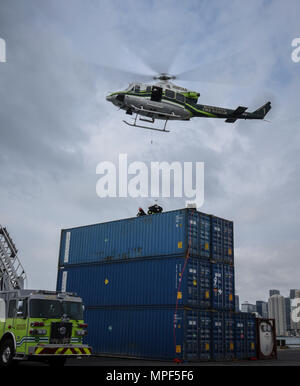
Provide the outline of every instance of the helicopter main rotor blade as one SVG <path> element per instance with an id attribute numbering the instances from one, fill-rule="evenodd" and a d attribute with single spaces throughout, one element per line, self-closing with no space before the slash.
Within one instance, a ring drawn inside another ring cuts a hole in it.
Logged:
<path id="1" fill-rule="evenodd" d="M 249 85 L 253 78 L 250 74 L 253 74 L 253 72 L 249 58 L 245 59 L 245 54 L 239 53 L 226 58 L 215 60 L 211 62 L 205 63 L 193 69 L 175 75 L 175 79 L 186 81 L 200 81 L 205 83 L 232 84 L 236 83 L 238 85 L 245 86 Z"/>
<path id="2" fill-rule="evenodd" d="M 152 80 L 153 80 L 155 74 L 151 75 L 149 74 L 143 74 L 138 72 L 134 72 L 127 70 L 122 69 L 111 66 L 101 65 L 103 64 L 88 63 L 88 64 L 92 69 L 98 73 L 100 72 L 102 76 L 108 77 L 118 78 L 116 79 L 124 81 L 127 83 L 132 81 L 133 82 L 148 82 Z"/>

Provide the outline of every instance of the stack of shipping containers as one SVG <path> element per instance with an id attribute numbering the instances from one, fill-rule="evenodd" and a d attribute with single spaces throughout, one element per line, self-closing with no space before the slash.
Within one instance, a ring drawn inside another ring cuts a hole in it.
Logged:
<path id="1" fill-rule="evenodd" d="M 93 348 L 94 353 L 109 355 L 160 359 L 197 360 L 205 360 L 242 359 L 256 356 L 255 318 L 249 314 L 235 313 L 233 222 L 190 209 L 183 209 L 175 211 L 62 230 L 60 247 L 57 286 L 58 291 L 75 292 L 82 297 L 85 305 L 85 318 L 89 327 L 88 342 Z"/>

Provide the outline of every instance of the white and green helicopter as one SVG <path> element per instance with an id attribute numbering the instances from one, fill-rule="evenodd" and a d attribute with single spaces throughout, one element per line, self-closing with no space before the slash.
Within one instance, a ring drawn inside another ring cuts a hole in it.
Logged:
<path id="1" fill-rule="evenodd" d="M 111 102 L 116 106 L 126 111 L 126 114 L 135 115 L 133 123 L 126 122 L 126 120 L 122 121 L 128 125 L 145 129 L 155 130 L 165 132 L 170 132 L 166 129 L 167 121 L 172 120 L 187 121 L 194 117 L 211 118 L 221 118 L 226 120 L 224 122 L 233 123 L 238 119 L 254 119 L 263 120 L 271 108 L 271 102 L 268 102 L 253 112 L 246 112 L 247 107 L 240 106 L 235 109 L 230 109 L 206 105 L 198 104 L 199 93 L 176 85 L 171 82 L 177 76 L 172 76 L 165 73 L 153 77 L 153 79 L 159 81 L 153 84 L 141 83 L 132 83 L 123 91 L 113 92 L 106 97 L 107 101 Z M 141 121 L 153 124 L 156 119 L 165 121 L 163 128 L 159 128 L 137 124 L 137 118 Z"/>

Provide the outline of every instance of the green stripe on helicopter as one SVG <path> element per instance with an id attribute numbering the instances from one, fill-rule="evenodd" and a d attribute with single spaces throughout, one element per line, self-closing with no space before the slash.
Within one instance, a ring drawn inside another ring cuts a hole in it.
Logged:
<path id="1" fill-rule="evenodd" d="M 211 113 L 201 110 L 197 109 L 196 107 L 191 105 L 187 103 L 185 105 L 187 106 L 191 109 L 197 112 L 198 113 L 199 113 L 212 117 L 216 117 L 218 116 Z"/>

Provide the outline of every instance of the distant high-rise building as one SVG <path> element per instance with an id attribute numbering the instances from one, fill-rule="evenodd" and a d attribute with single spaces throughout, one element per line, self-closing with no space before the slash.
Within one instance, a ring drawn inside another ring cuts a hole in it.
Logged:
<path id="1" fill-rule="evenodd" d="M 263 318 L 268 318 L 268 303 L 264 301 L 256 301 L 256 312 Z"/>
<path id="2" fill-rule="evenodd" d="M 256 312 L 256 307 L 255 305 L 250 303 L 246 301 L 247 302 L 242 303 L 241 307 L 241 311 L 243 312 L 247 312 L 251 313 Z"/>
<path id="3" fill-rule="evenodd" d="M 285 299 L 282 295 L 274 294 L 269 298 L 268 303 L 268 310 L 269 318 L 271 318 L 275 319 L 276 329 L 276 335 L 279 336 L 284 336 L 287 334 L 286 315 L 285 303 Z"/>
<path id="4" fill-rule="evenodd" d="M 300 290 L 298 289 L 291 289 L 290 292 L 290 299 L 300 298 Z"/>
<path id="5" fill-rule="evenodd" d="M 269 290 L 269 297 L 273 296 L 274 295 L 280 295 L 280 291 L 276 289 L 273 289 Z"/>
<path id="6" fill-rule="evenodd" d="M 294 335 L 299 335 L 300 333 L 300 325 L 299 316 L 300 294 L 300 290 L 290 290 L 295 292 L 291 294 L 295 297 L 291 298 L 290 307 L 291 312 L 290 315 L 290 326 L 291 334 Z"/>
<path id="7" fill-rule="evenodd" d="M 235 311 L 238 312 L 240 311 L 239 300 L 239 296 L 237 295 L 235 295 Z"/>
<path id="8" fill-rule="evenodd" d="M 291 330 L 291 299 L 287 297 L 286 299 L 285 297 L 285 303 L 286 319 L 286 325 L 287 331 Z"/>

